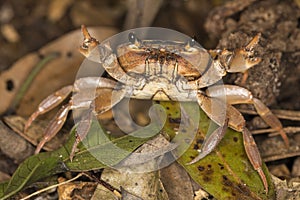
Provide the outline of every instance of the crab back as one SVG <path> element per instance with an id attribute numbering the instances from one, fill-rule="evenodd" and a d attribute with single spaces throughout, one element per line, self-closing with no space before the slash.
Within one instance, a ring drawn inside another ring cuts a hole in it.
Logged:
<path id="1" fill-rule="evenodd" d="M 189 41 L 184 43 L 182 42 L 166 41 L 156 40 L 146 40 L 133 43 L 126 43 L 121 45 L 117 47 L 117 54 L 118 60 L 121 66 L 125 72 L 141 74 L 146 74 L 148 69 L 153 75 L 171 74 L 175 72 L 179 75 L 183 76 L 188 80 L 194 80 L 200 78 L 201 76 L 211 64 L 212 62 L 210 55 L 205 49 L 200 46 L 196 45 L 191 45 Z"/>

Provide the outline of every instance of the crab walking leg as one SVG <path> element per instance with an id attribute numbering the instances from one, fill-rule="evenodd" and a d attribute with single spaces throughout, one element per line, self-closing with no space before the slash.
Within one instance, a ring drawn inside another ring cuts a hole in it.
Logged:
<path id="1" fill-rule="evenodd" d="M 71 103 L 64 105 L 58 112 L 55 116 L 50 122 L 45 130 L 43 139 L 40 142 L 37 146 L 36 151 L 35 149 L 35 154 L 39 153 L 45 143 L 52 139 L 62 127 L 66 120 L 68 113 L 71 108 Z"/>
<path id="2" fill-rule="evenodd" d="M 252 100 L 255 107 L 258 113 L 266 123 L 272 127 L 275 131 L 279 132 L 287 148 L 289 148 L 289 140 L 286 133 L 283 129 L 283 127 L 281 123 L 277 117 L 269 110 L 267 106 L 262 103 L 259 99 L 253 98 Z"/>
<path id="3" fill-rule="evenodd" d="M 73 85 L 69 85 L 62 88 L 51 94 L 47 97 L 38 105 L 38 109 L 31 115 L 25 124 L 24 128 L 24 132 L 26 132 L 32 123 L 38 116 L 46 113 L 51 110 L 65 100 L 72 91 L 76 92 L 77 91 L 89 89 L 95 89 L 96 87 L 107 88 L 114 88 L 117 84 L 112 80 L 100 77 L 84 77 L 86 78 L 81 78 L 75 81 L 74 87 Z"/>
<path id="4" fill-rule="evenodd" d="M 261 159 L 259 151 L 252 135 L 250 131 L 245 127 L 244 126 L 243 135 L 244 148 L 246 149 L 246 153 L 248 157 L 248 158 L 252 158 L 254 159 L 249 159 L 250 162 L 253 167 L 258 173 L 262 180 L 265 189 L 266 195 L 268 192 L 268 185 L 266 177 L 262 169 L 262 159 Z"/>
<path id="5" fill-rule="evenodd" d="M 256 34 L 256 35 L 248 44 L 245 48 L 245 50 L 249 51 L 253 51 L 253 50 L 258 43 L 260 39 L 261 35 L 261 33 L 260 33 Z"/>
<path id="6" fill-rule="evenodd" d="M 243 133 L 244 148 L 246 152 L 248 158 L 250 162 L 253 167 L 258 173 L 263 183 L 266 192 L 268 192 L 268 186 L 267 182 L 266 177 L 262 170 L 262 160 L 259 153 L 258 149 L 250 133 L 245 126 L 245 121 L 241 113 L 237 109 L 230 105 L 216 98 L 211 98 L 200 93 L 199 93 L 197 99 L 198 103 L 202 109 L 209 117 L 211 119 L 215 122 L 222 127 L 213 132 L 214 136 L 209 136 L 209 139 L 205 139 L 203 144 L 201 148 L 203 148 L 211 152 L 217 145 L 224 136 L 224 132 L 223 127 L 228 123 L 229 127 L 235 130 Z M 207 155 L 208 154 L 201 149 L 201 154 L 189 163 L 194 163 L 204 157 L 203 155 Z M 212 145 L 206 144 L 206 142 L 211 142 Z M 213 113 L 215 112 L 217 108 L 217 112 Z M 225 110 L 225 112 L 221 110 Z"/>
<path id="7" fill-rule="evenodd" d="M 96 88 L 103 89 L 112 89 L 116 86 L 116 82 L 109 79 L 96 77 L 86 77 L 88 78 L 83 78 L 76 80 L 74 86 L 67 86 L 60 90 L 65 90 L 66 87 L 68 87 L 69 94 L 73 90 L 78 93 L 73 95 L 72 99 L 70 100 L 68 104 L 64 105 L 50 122 L 46 128 L 44 132 L 44 136 L 38 145 L 35 151 L 36 154 L 41 150 L 45 143 L 52 139 L 59 131 L 62 127 L 66 120 L 68 113 L 71 109 L 88 108 L 91 106 L 91 102 L 95 99 L 95 92 Z M 57 101 L 54 94 L 50 96 L 44 100 L 41 104 L 46 105 L 50 104 L 48 111 L 50 110 L 59 103 L 64 100 Z M 110 107 L 105 104 L 110 104 L 113 102 L 105 102 L 104 108 Z M 65 99 L 68 95 L 65 93 Z M 104 94 L 107 96 L 109 94 Z M 102 107 L 100 106 L 99 110 Z M 56 102 L 54 103 L 51 102 Z"/>
<path id="8" fill-rule="evenodd" d="M 99 92 L 94 100 L 89 105 L 89 107 L 85 110 L 83 115 L 78 124 L 76 130 L 76 139 L 73 145 L 72 149 L 70 153 L 70 160 L 72 161 L 76 151 L 78 144 L 85 138 L 89 131 L 92 122 L 93 116 L 101 115 L 103 113 L 111 109 L 124 98 L 126 94 L 126 90 L 124 88 L 120 89 L 116 89 L 112 91 L 109 90 L 107 91 L 104 90 Z"/>
<path id="9" fill-rule="evenodd" d="M 201 148 L 199 155 L 190 162 L 186 164 L 193 164 L 197 162 L 208 155 L 208 154 L 212 152 L 222 139 L 224 136 L 228 127 L 228 120 L 226 120 L 224 125 L 218 128 L 212 133 L 207 137 L 206 136 L 205 140 L 202 145 Z"/>
<path id="10" fill-rule="evenodd" d="M 76 80 L 74 84 L 74 92 L 79 92 L 82 90 L 90 89 L 103 88 L 115 88 L 117 83 L 114 81 L 110 79 L 101 77 L 84 77 Z"/>
<path id="11" fill-rule="evenodd" d="M 60 89 L 54 93 L 50 95 L 41 102 L 38 107 L 37 111 L 34 112 L 29 118 L 26 123 L 24 128 L 24 132 L 26 132 L 29 127 L 32 123 L 38 116 L 47 112 L 51 110 L 62 102 L 72 91 L 73 86 L 71 85 L 67 86 L 66 86 Z"/>
<path id="12" fill-rule="evenodd" d="M 90 110 L 86 111 L 87 112 L 82 118 L 78 124 L 77 128 L 76 129 L 76 138 L 71 151 L 70 154 L 70 160 L 72 161 L 76 151 L 76 149 L 81 140 L 84 139 L 88 133 L 89 129 L 90 129 L 93 113 L 91 107 Z"/>
<path id="13" fill-rule="evenodd" d="M 278 118 L 271 112 L 267 106 L 263 104 L 260 100 L 254 98 L 250 91 L 244 88 L 238 86 L 232 85 L 227 85 L 221 86 L 217 85 L 219 86 L 213 86 L 208 89 L 207 92 L 210 97 L 218 98 L 222 98 L 225 96 L 229 104 L 253 104 L 258 113 L 262 118 L 271 128 L 280 133 L 280 134 L 284 141 L 286 146 L 289 147 L 289 141 L 287 135 L 283 129 L 282 125 Z"/>

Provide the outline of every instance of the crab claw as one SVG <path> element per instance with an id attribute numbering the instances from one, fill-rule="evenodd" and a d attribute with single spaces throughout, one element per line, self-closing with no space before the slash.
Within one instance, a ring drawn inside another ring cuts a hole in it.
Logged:
<path id="1" fill-rule="evenodd" d="M 211 50 L 209 51 L 213 58 L 217 58 L 220 62 L 225 68 L 227 72 L 233 73 L 240 72 L 245 72 L 245 71 L 261 62 L 261 58 L 254 55 L 254 49 L 257 45 L 262 34 L 258 33 L 244 48 L 237 49 L 233 51 L 225 50 L 227 49 L 221 50 Z"/>
<path id="2" fill-rule="evenodd" d="M 227 71 L 232 73 L 239 72 L 243 72 L 247 70 L 253 66 L 259 64 L 257 63 L 261 62 L 261 58 L 257 57 L 254 56 L 254 48 L 258 43 L 261 36 L 261 34 L 259 33 L 251 40 L 245 48 L 239 49 L 233 52 L 232 57 L 231 57 L 229 66 L 227 67 Z"/>

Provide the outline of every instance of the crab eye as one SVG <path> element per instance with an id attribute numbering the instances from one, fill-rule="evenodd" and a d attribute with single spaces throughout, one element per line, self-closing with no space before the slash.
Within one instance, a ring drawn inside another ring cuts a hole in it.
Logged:
<path id="1" fill-rule="evenodd" d="M 139 47 L 141 45 L 141 41 L 136 37 L 136 35 L 132 32 L 128 34 L 128 38 L 129 42 L 137 47 Z"/>
<path id="2" fill-rule="evenodd" d="M 195 36 L 194 38 L 190 38 L 186 43 L 185 45 L 185 49 L 188 51 L 192 51 L 195 49 L 193 48 L 196 44 L 196 41 Z"/>
<path id="3" fill-rule="evenodd" d="M 188 42 L 189 46 L 192 47 L 196 44 L 196 41 L 195 36 L 194 38 L 190 38 Z"/>
<path id="4" fill-rule="evenodd" d="M 137 39 L 134 33 L 132 32 L 131 31 L 128 35 L 128 39 L 130 43 L 134 44 L 135 43 Z"/>

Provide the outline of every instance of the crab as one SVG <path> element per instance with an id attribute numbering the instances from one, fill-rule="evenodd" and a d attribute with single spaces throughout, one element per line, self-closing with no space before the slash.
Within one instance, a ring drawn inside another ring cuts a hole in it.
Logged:
<path id="1" fill-rule="evenodd" d="M 46 113 L 66 99 L 72 91 L 75 95 L 83 88 L 95 87 L 99 89 L 114 89 L 117 97 L 113 101 L 105 102 L 105 95 L 100 95 L 103 100 L 95 107 L 92 99 L 82 100 L 76 103 L 73 97 L 67 104 L 62 107 L 51 121 L 45 131 L 45 135 L 36 148 L 36 153 L 61 129 L 67 117 L 69 111 L 76 108 L 91 108 L 86 113 L 77 126 L 77 136 L 70 155 L 70 160 L 74 157 L 77 145 L 86 135 L 90 127 L 93 111 L 98 115 L 109 110 L 125 97 L 140 99 L 146 99 L 164 101 L 196 101 L 209 118 L 220 126 L 204 140 L 199 155 L 187 164 L 194 164 L 214 150 L 223 137 L 228 126 L 229 127 L 243 134 L 244 148 L 250 162 L 259 175 L 267 194 L 268 190 L 268 184 L 262 168 L 262 160 L 252 135 L 245 125 L 245 120 L 242 115 L 233 105 L 238 104 L 253 104 L 257 112 L 268 125 L 280 133 L 286 145 L 289 146 L 289 141 L 280 121 L 261 101 L 253 96 L 250 91 L 242 87 L 234 85 L 222 85 L 215 84 L 228 73 L 244 72 L 260 62 L 262 58 L 255 56 L 254 50 L 258 43 L 261 35 L 257 33 L 245 47 L 233 50 L 207 50 L 196 45 L 194 40 L 182 41 L 141 40 L 132 32 L 128 34 L 128 41 L 117 46 L 115 54 L 109 45 L 100 46 L 98 41 L 90 35 L 86 27 L 82 26 L 84 41 L 79 51 L 88 58 L 97 46 L 101 55 L 99 61 L 111 78 L 97 77 L 86 77 L 77 79 L 73 85 L 66 86 L 52 94 L 40 103 L 37 110 L 32 114 L 25 125 L 24 132 L 28 129 L 32 122 L 40 115 Z M 218 115 L 212 111 L 212 104 L 226 108 L 225 118 Z M 225 94 L 226 102 L 221 99 Z M 192 62 L 187 62 L 187 58 Z"/>

